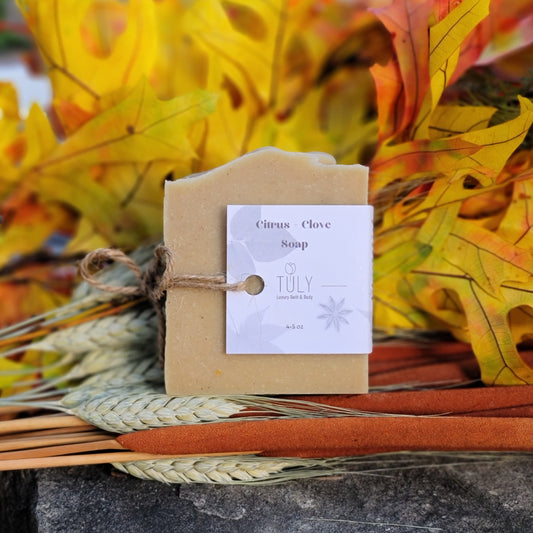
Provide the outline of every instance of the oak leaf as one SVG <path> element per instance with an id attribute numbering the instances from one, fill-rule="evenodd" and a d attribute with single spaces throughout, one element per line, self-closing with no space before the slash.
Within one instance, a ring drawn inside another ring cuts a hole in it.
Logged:
<path id="1" fill-rule="evenodd" d="M 71 102 L 90 112 L 100 107 L 100 98 L 124 87 L 132 88 L 141 78 L 148 76 L 155 57 L 155 21 L 153 8 L 151 0 L 132 0 L 125 4 L 115 1 L 96 3 L 91 0 L 44 2 L 37 0 L 17 0 L 40 51 L 48 66 L 55 99 Z M 123 25 L 113 27 L 113 17 L 94 17 L 95 8 L 101 13 L 111 13 L 123 12 Z M 100 38 L 103 34 L 111 35 L 107 47 Z M 100 52 L 101 48 L 107 48 L 105 55 Z"/>

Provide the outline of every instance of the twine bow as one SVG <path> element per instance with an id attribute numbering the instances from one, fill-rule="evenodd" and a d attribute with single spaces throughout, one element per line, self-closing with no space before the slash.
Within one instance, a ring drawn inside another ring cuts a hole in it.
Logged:
<path id="1" fill-rule="evenodd" d="M 156 312 L 158 320 L 158 331 L 159 359 L 160 363 L 164 364 L 164 353 L 166 326 L 165 321 L 165 295 L 168 290 L 176 287 L 193 288 L 223 291 L 239 291 L 246 290 L 246 280 L 235 283 L 227 283 L 224 275 L 207 275 L 185 274 L 173 276 L 174 261 L 172 251 L 163 245 L 158 245 L 154 251 L 154 257 L 144 272 L 138 264 L 121 250 L 110 248 L 100 248 L 90 252 L 82 259 L 79 266 L 80 274 L 85 281 L 99 290 L 131 297 L 146 297 L 152 304 Z M 95 277 L 95 273 L 99 271 L 104 263 L 110 261 L 124 264 L 136 277 L 137 285 L 122 286 L 107 284 L 100 281 Z"/>

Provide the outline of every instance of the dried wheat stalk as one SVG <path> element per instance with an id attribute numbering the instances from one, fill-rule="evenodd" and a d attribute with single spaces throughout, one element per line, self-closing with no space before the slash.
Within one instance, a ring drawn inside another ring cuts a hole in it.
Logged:
<path id="1" fill-rule="evenodd" d="M 60 352 L 83 353 L 103 348 L 110 350 L 115 349 L 123 349 L 133 346 L 142 346 L 154 343 L 156 331 L 155 312 L 149 308 L 138 308 L 132 311 L 115 316 L 111 316 L 88 322 L 72 327 L 53 332 L 40 341 L 32 345 L 32 349 Z"/>
<path id="2" fill-rule="evenodd" d="M 121 471 L 142 479 L 171 483 L 249 484 L 269 485 L 301 479 L 340 475 L 383 475 L 410 469 L 458 467 L 464 468 L 471 464 L 487 463 L 492 464 L 515 460 L 516 454 L 458 452 L 399 452 L 367 456 L 324 459 L 271 458 L 252 456 L 229 456 L 166 458 L 119 462 L 117 456 L 113 466 Z"/>
<path id="3" fill-rule="evenodd" d="M 162 387 L 164 380 L 163 370 L 155 359 L 147 358 L 132 359 L 119 364 L 115 365 L 99 372 L 87 372 L 88 377 L 80 384 L 80 387 L 102 387 L 105 382 L 111 387 L 122 386 L 131 386 L 135 384 L 147 384 L 153 387 Z"/>
<path id="4" fill-rule="evenodd" d="M 154 480 L 166 483 L 180 483 L 257 484 L 266 483 L 271 484 L 304 477 L 316 477 L 334 474 L 340 471 L 331 466 L 332 462 L 324 461 L 293 459 L 274 459 L 257 457 L 237 456 L 224 457 L 186 458 L 138 461 L 134 462 L 112 463 L 115 468 L 139 478 L 146 480 Z"/>
<path id="5" fill-rule="evenodd" d="M 248 417 L 279 416 L 319 416 L 336 414 L 336 410 L 327 410 L 322 406 L 250 396 L 232 397 L 173 397 L 163 394 L 163 375 L 155 363 L 154 343 L 156 323 L 153 310 L 143 303 L 119 314 L 85 322 L 54 331 L 30 345 L 32 349 L 54 351 L 66 354 L 62 362 L 75 364 L 59 378 L 39 384 L 39 390 L 20 395 L 20 402 L 29 405 L 33 399 L 46 398 L 46 387 L 90 376 L 62 398 L 53 402 L 32 402 L 38 407 L 46 407 L 73 414 L 93 425 L 114 433 L 125 433 L 143 429 L 182 424 L 223 421 L 238 414 Z M 167 482 L 203 482 L 218 483 L 277 482 L 302 476 L 311 477 L 323 474 L 330 466 L 318 468 L 316 460 L 258 458 L 242 456 L 228 457 L 156 459 L 138 462 L 129 461 L 116 467 L 139 477 Z M 52 325 L 75 316 L 82 310 L 89 310 L 100 302 L 109 300 L 111 295 L 95 291 L 92 287 L 83 284 L 78 288 L 71 304 L 23 327 L 0 334 L 0 338 L 8 338 L 32 329 L 36 325 Z M 134 284 L 133 274 L 121 264 L 105 270 L 101 275 L 102 282 L 118 285 Z M 138 251 L 137 262 L 145 263 L 152 257 L 152 248 Z M 11 397 L 8 403 L 17 404 L 17 398 Z M 84 461 L 81 456 L 73 461 Z"/>
<path id="6" fill-rule="evenodd" d="M 56 407 L 80 418 L 104 430 L 116 433 L 127 433 L 138 430 L 177 425 L 225 421 L 236 415 L 250 419 L 281 417 L 298 418 L 332 416 L 361 416 L 376 415 L 372 413 L 304 401 L 242 395 L 224 396 L 169 396 L 163 393 L 163 384 L 139 382 L 133 384 L 121 382 L 117 387 L 111 382 L 103 382 L 91 387 L 80 387 L 65 396 Z"/>
<path id="7" fill-rule="evenodd" d="M 77 317 L 86 312 L 93 310 L 103 303 L 118 303 L 124 299 L 116 294 L 98 290 L 86 283 L 82 283 L 74 291 L 70 303 L 0 330 L 0 340 L 7 341 L 11 339 L 16 341 L 21 337 L 43 327 L 51 327 Z M 132 285 L 136 282 L 134 274 L 122 264 L 114 264 L 97 274 L 102 282 L 120 286 Z M 143 269 L 153 257 L 154 246 L 143 246 L 132 252 L 131 257 Z M 6 352 L 2 356 L 7 356 Z"/>
<path id="8" fill-rule="evenodd" d="M 138 384 L 131 387 L 106 388 L 88 387 L 80 388 L 72 393 L 65 396 L 61 401 L 61 405 L 71 413 L 100 428 L 116 433 L 126 433 L 137 430 L 189 423 L 209 422 L 228 418 L 246 408 L 223 397 L 202 396 L 198 397 L 176 397 L 168 396 L 160 392 L 154 392 L 154 387 L 144 384 Z"/>

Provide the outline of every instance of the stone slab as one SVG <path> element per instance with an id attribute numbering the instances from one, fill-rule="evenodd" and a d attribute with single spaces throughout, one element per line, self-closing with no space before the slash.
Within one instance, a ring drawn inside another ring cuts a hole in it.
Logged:
<path id="1" fill-rule="evenodd" d="M 383 467 L 383 471 L 371 475 L 355 472 L 336 478 L 302 480 L 271 486 L 167 485 L 158 482 L 144 481 L 118 473 L 110 465 L 4 473 L 0 476 L 2 521 L 1 531 L 52 533 L 113 531 L 155 533 L 165 532 L 242 533 L 314 532 L 320 533 L 437 531 L 456 532 L 533 532 L 533 456 L 521 453 L 503 463 L 491 460 L 483 463 L 442 466 L 442 460 L 429 460 L 422 455 L 408 462 L 409 468 L 404 468 L 405 457 L 400 454 L 372 465 Z"/>

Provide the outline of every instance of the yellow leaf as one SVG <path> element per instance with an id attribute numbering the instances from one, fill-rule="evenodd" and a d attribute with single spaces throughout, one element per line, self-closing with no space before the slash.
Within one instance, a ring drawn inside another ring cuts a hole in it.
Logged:
<path id="1" fill-rule="evenodd" d="M 67 211 L 57 204 L 51 204 L 46 206 L 38 204 L 33 200 L 26 200 L 10 213 L 8 219 L 3 221 L 0 233 L 0 265 L 3 266 L 15 256 L 34 252 L 40 249 L 45 241 L 56 231 L 68 227 L 72 224 L 72 214 Z"/>
<path id="2" fill-rule="evenodd" d="M 378 281 L 382 278 L 389 277 L 393 272 L 407 273 L 424 261 L 432 253 L 432 245 L 415 240 L 402 243 L 374 260 L 374 282 Z"/>
<path id="3" fill-rule="evenodd" d="M 156 160 L 180 161 L 193 157 L 194 153 L 187 138 L 188 130 L 193 123 L 205 117 L 214 109 L 215 96 L 200 90 L 166 101 L 158 100 L 153 91 L 146 81 L 142 80 L 124 100 L 112 108 L 101 113 L 86 123 L 37 166 L 39 172 L 66 175 L 71 169 L 116 162 L 145 162 Z"/>
<path id="4" fill-rule="evenodd" d="M 72 237 L 65 248 L 64 252 L 66 256 L 84 253 L 100 248 L 107 248 L 112 245 L 111 241 L 98 232 L 96 228 L 90 220 L 86 217 L 82 217 L 78 222 Z"/>
<path id="5" fill-rule="evenodd" d="M 395 330 L 410 330 L 415 329 L 424 330 L 428 330 L 432 329 L 432 322 L 428 314 L 410 304 L 403 294 L 399 294 L 398 289 L 398 285 L 392 285 L 383 278 L 374 284 L 373 311 L 374 326 L 390 334 L 394 334 Z M 396 280 L 399 284 L 401 280 Z"/>
<path id="6" fill-rule="evenodd" d="M 99 182 L 115 200 L 112 240 L 116 246 L 126 249 L 133 249 L 145 242 L 154 242 L 161 239 L 163 228 L 163 190 L 165 177 L 172 171 L 176 172 L 176 167 L 174 163 L 165 161 L 155 161 L 146 163 L 107 165 L 99 178 Z M 108 232 L 104 231 L 100 234 L 105 236 Z"/>
<path id="7" fill-rule="evenodd" d="M 17 382 L 24 379 L 28 380 L 37 377 L 37 369 L 33 369 L 33 376 L 31 373 L 32 367 L 24 363 L 18 362 L 5 358 L 0 358 L 0 397 L 7 395 L 5 389 L 7 389 Z"/>
<path id="8" fill-rule="evenodd" d="M 430 29 L 430 51 L 429 64 L 430 76 L 433 77 L 446 63 L 453 53 L 459 49 L 462 43 L 468 35 L 489 13 L 490 0 L 464 0 L 455 7 L 445 18 Z"/>
<path id="9" fill-rule="evenodd" d="M 190 162 L 195 155 L 188 139 L 189 127 L 213 110 L 215 98 L 203 90 L 167 101 L 158 100 L 146 81 L 142 81 L 125 99 L 87 122 L 61 144 L 57 145 L 46 118 L 38 108 L 34 107 L 28 121 L 27 142 L 31 144 L 25 159 L 24 177 L 7 205 L 10 216 L 2 228 L 3 232 L 0 238 L 0 264 L 4 264 L 14 253 L 29 253 L 39 249 L 43 241 L 73 217 L 73 212 L 88 218 L 92 226 L 107 240 L 133 245 L 137 239 L 160 236 L 161 223 L 162 179 L 174 168 L 190 168 Z M 33 224 L 40 220 L 38 228 L 28 234 L 28 223 Z M 117 171 L 115 175 L 106 169 L 109 165 Z"/>
<path id="10" fill-rule="evenodd" d="M 30 110 L 26 123 L 25 135 L 27 148 L 26 153 L 21 164 L 26 170 L 36 165 L 50 154 L 56 147 L 58 143 L 49 121 L 46 115 L 37 104 L 33 104 Z"/>
<path id="11" fill-rule="evenodd" d="M 431 116 L 431 121 L 429 127 L 429 137 L 435 139 L 464 133 L 470 131 L 478 130 L 487 128 L 492 117 L 497 109 L 493 107 L 475 106 L 465 106 L 441 105 L 436 107 Z"/>
<path id="12" fill-rule="evenodd" d="M 411 295 L 411 304 L 440 319 L 452 329 L 461 327 L 460 317 L 461 313 L 466 320 L 462 337 L 470 341 L 479 360 L 483 379 L 488 384 L 508 384 L 533 383 L 533 372 L 519 356 L 507 315 L 514 309 L 528 304 L 533 290 L 533 260 L 530 253 L 503 240 L 495 234 L 477 226 L 471 222 L 458 219 L 438 253 L 432 254 L 408 274 L 407 279 L 418 288 Z M 448 305 L 441 299 L 448 294 Z"/>
<path id="13" fill-rule="evenodd" d="M 531 211 L 531 199 L 533 196 L 533 176 L 530 169 L 527 173 L 530 179 L 518 180 L 513 186 L 513 193 L 510 205 L 507 210 L 504 217 L 500 223 L 497 232 L 500 236 L 508 242 L 513 243 L 520 248 L 527 250 L 533 250 L 533 223 L 533 214 Z"/>
<path id="14" fill-rule="evenodd" d="M 519 96 L 520 112 L 519 117 L 486 129 L 467 132 L 461 135 L 462 140 L 481 146 L 480 150 L 470 157 L 470 168 L 488 169 L 492 178 L 490 184 L 499 174 L 510 157 L 523 141 L 533 122 L 533 102 L 525 98 Z"/>
<path id="15" fill-rule="evenodd" d="M 186 21 L 184 20 L 187 7 L 185 2 L 173 0 L 160 0 L 153 3 L 157 27 L 158 47 L 154 63 L 150 75 L 150 82 L 161 99 L 168 99 L 180 94 L 185 94 L 199 88 L 206 88 L 207 66 L 208 59 L 191 38 L 185 31 Z"/>
<path id="16" fill-rule="evenodd" d="M 519 96 L 520 112 L 518 117 L 498 125 L 478 130 L 471 130 L 459 135 L 430 140 L 422 139 L 394 145 L 382 145 L 371 163 L 371 190 L 375 196 L 384 190 L 386 185 L 397 180 L 414 181 L 426 176 L 433 176 L 444 173 L 448 176 L 458 171 L 462 177 L 467 173 L 475 177 L 485 187 L 494 185 L 498 176 L 513 153 L 521 144 L 533 122 L 533 102 Z M 469 192 L 464 192 L 466 198 Z"/>
<path id="17" fill-rule="evenodd" d="M 287 14 L 283 1 L 269 2 L 262 1 L 254 3 L 252 8 L 248 3 L 236 2 L 233 3 L 255 12 L 255 17 L 263 21 L 264 30 L 258 35 L 254 35 L 251 29 L 235 28 L 221 2 L 217 0 L 197 0 L 186 15 L 186 25 L 189 32 L 212 58 L 220 62 L 223 70 L 257 113 L 268 107 L 275 97 L 273 83 L 277 75 L 275 65 L 279 64 L 280 41 L 278 36 L 282 37 L 285 30 Z M 216 88 L 207 86 L 211 90 Z"/>
<path id="18" fill-rule="evenodd" d="M 0 117 L 0 199 L 4 199 L 5 196 L 20 179 L 20 162 L 26 149 L 26 143 L 24 137 L 20 132 L 20 123 L 18 119 L 7 116 Z"/>
<path id="19" fill-rule="evenodd" d="M 113 33 L 113 37 L 109 41 L 109 49 L 103 58 L 99 51 L 95 51 L 95 43 L 89 37 L 99 31 L 94 25 L 101 23 L 94 16 L 95 3 L 91 0 L 60 0 L 53 2 L 34 0 L 17 0 L 44 58 L 50 69 L 49 73 L 53 88 L 54 94 L 57 99 L 73 102 L 85 109 L 90 110 L 99 105 L 99 99 L 104 95 L 124 87 L 132 87 L 143 77 L 148 76 L 155 57 L 155 23 L 153 3 L 151 0 L 130 0 L 127 5 L 122 6 L 115 0 L 105 0 L 97 7 L 101 10 L 127 9 L 127 24 L 122 33 L 119 29 L 105 28 Z"/>
<path id="20" fill-rule="evenodd" d="M 41 175 L 35 183 L 35 190 L 39 195 L 39 199 L 43 205 L 65 205 L 78 214 L 86 217 L 93 223 L 96 230 L 111 240 L 114 227 L 113 223 L 117 216 L 117 204 L 104 186 L 95 181 L 87 169 L 76 169 L 69 171 L 68 178 L 62 174 L 48 173 Z M 28 246 L 33 246 L 26 251 L 33 251 L 39 242 L 37 233 L 34 239 L 28 239 Z"/>
<path id="21" fill-rule="evenodd" d="M 471 223 L 458 219 L 450 233 L 446 250 L 442 252 L 446 262 L 467 273 L 480 289 L 495 297 L 500 297 L 500 284 L 509 281 L 524 283 L 528 281 L 533 271 L 533 260 L 530 253 L 502 240 L 492 232 L 475 226 Z"/>
<path id="22" fill-rule="evenodd" d="M 472 142 L 466 141 L 463 136 L 454 136 L 442 139 L 428 140 L 424 139 L 393 145 L 382 145 L 370 165 L 371 169 L 371 190 L 377 194 L 388 184 L 397 180 L 414 181 L 425 176 L 434 176 L 440 173 L 448 173 L 461 168 L 475 166 L 471 159 L 482 148 Z"/>
<path id="23" fill-rule="evenodd" d="M 233 88 L 229 80 L 224 78 L 224 72 L 220 63 L 214 62 L 210 65 L 207 86 L 212 87 L 225 86 L 227 90 L 221 91 L 217 103 L 215 111 L 206 119 L 205 123 L 199 124 L 194 128 L 194 144 L 197 148 L 197 154 L 201 166 L 197 168 L 193 167 L 194 171 L 208 170 L 224 164 L 248 151 L 248 144 L 256 116 L 250 116 L 248 107 L 237 103 L 232 96 Z"/>
<path id="24" fill-rule="evenodd" d="M 429 68 L 430 86 L 420 110 L 414 130 L 414 138 L 427 138 L 429 122 L 433 120 L 431 116 L 441 97 L 444 90 L 450 82 L 458 63 L 461 47 L 470 33 L 489 13 L 490 0 L 465 0 L 460 3 L 442 20 L 430 28 L 429 47 Z"/>
<path id="25" fill-rule="evenodd" d="M 20 119 L 18 101 L 16 89 L 12 83 L 4 82 L 0 82 L 0 109 L 2 112 L 2 119 L 13 119 L 17 121 Z"/>
<path id="26" fill-rule="evenodd" d="M 434 253 L 439 253 L 443 245 L 448 238 L 452 230 L 455 226 L 455 222 L 461 206 L 458 202 L 447 205 L 432 208 L 429 212 L 417 235 L 417 239 L 421 242 L 431 246 Z"/>

